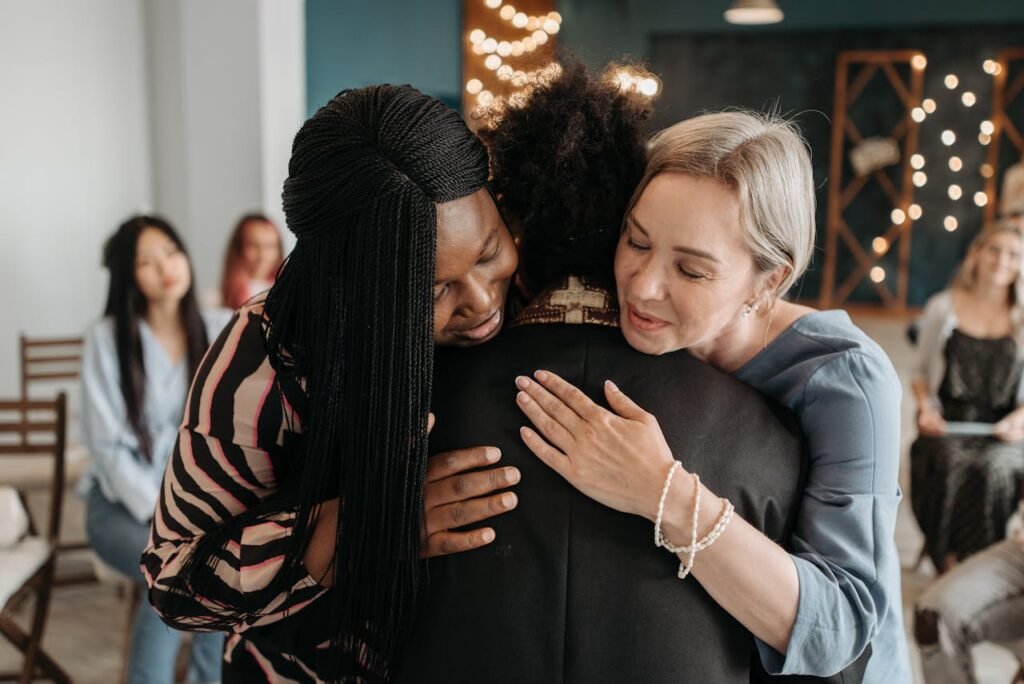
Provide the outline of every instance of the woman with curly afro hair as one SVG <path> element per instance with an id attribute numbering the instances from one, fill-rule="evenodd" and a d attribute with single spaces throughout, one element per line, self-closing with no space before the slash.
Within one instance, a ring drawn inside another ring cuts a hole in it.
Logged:
<path id="1" fill-rule="evenodd" d="M 583 495 L 531 453 L 519 436 L 524 417 L 511 389 L 540 367 L 561 375 L 597 400 L 609 378 L 644 404 L 664 427 L 669 445 L 736 504 L 736 512 L 770 538 L 784 542 L 794 519 L 802 465 L 800 444 L 786 414 L 746 387 L 682 351 L 653 357 L 631 349 L 620 332 L 613 278 L 613 260 L 627 206 L 645 167 L 644 126 L 651 112 L 650 100 L 621 87 L 616 65 L 597 75 L 574 63 L 532 89 L 525 104 L 507 107 L 482 135 L 491 147 L 494 191 L 520 242 L 519 285 L 530 301 L 495 341 L 470 349 L 437 351 L 433 404 L 438 421 L 429 446 L 433 452 L 483 443 L 500 448 L 503 462 L 520 470 L 517 509 L 491 521 L 499 541 L 483 550 L 429 561 L 429 592 L 398 668 L 399 680 L 419 682 L 748 682 L 755 647 L 752 635 L 696 583 L 677 579 L 678 560 L 651 543 L 651 526 L 641 517 L 617 512 Z"/>

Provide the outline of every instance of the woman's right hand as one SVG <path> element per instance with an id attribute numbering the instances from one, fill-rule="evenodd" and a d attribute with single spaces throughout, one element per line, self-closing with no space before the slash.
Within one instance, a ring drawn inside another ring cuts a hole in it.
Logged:
<path id="1" fill-rule="evenodd" d="M 919 408 L 917 419 L 919 435 L 927 437 L 940 437 L 945 435 L 947 429 L 946 422 L 940 413 L 933 408 L 929 407 Z"/>
<path id="2" fill-rule="evenodd" d="M 424 493 L 425 523 L 420 556 L 425 558 L 447 555 L 474 549 L 490 543 L 495 539 L 495 531 L 488 526 L 464 531 L 454 531 L 451 529 L 479 522 L 515 509 L 519 500 L 513 492 L 494 493 L 519 483 L 520 473 L 515 467 L 494 467 L 472 472 L 466 472 L 497 463 L 501 455 L 499 449 L 492 447 L 477 447 L 439 453 L 428 460 Z"/>

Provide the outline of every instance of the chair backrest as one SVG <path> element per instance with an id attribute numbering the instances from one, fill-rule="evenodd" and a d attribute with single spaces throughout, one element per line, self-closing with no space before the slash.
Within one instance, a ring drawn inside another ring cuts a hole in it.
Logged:
<path id="1" fill-rule="evenodd" d="M 31 390 L 36 383 L 44 383 L 76 381 L 79 377 L 83 350 L 83 337 L 47 338 L 30 338 L 22 334 L 20 340 L 21 398 L 28 399 L 32 397 Z"/>
<path id="2" fill-rule="evenodd" d="M 78 381 L 80 376 L 84 344 L 83 337 L 31 337 L 21 334 L 19 338 L 20 356 L 20 397 L 25 400 L 50 398 L 62 391 L 67 394 L 68 439 L 73 445 L 80 440 L 79 419 L 80 395 Z"/>
<path id="3" fill-rule="evenodd" d="M 30 400 L 26 399 L 0 400 L 0 474 L 4 469 L 3 459 L 36 458 L 48 455 L 53 457 L 53 476 L 51 484 L 50 510 L 46 535 L 49 542 L 56 543 L 58 539 L 65 484 L 66 404 L 66 395 L 61 391 L 54 400 Z"/>

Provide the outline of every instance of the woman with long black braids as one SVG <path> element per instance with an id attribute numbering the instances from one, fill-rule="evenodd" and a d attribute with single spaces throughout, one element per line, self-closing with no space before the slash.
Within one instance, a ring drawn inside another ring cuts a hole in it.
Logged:
<path id="1" fill-rule="evenodd" d="M 418 588 L 419 558 L 477 548 L 495 539 L 489 526 L 463 533 L 448 531 L 514 508 L 516 496 L 503 490 L 519 480 L 515 468 L 489 468 L 501 456 L 493 449 L 468 449 L 426 458 L 434 345 L 470 345 L 491 339 L 502 326 L 508 284 L 518 264 L 513 241 L 487 190 L 488 160 L 484 147 L 453 110 L 409 87 L 377 86 L 342 93 L 313 115 L 296 135 L 283 197 L 288 226 L 298 241 L 267 296 L 243 308 L 213 346 L 196 373 L 179 438 L 166 473 L 143 566 L 153 604 L 169 624 L 182 629 L 231 631 L 225 655 L 224 682 L 385 681 L 391 677 L 390 664 L 410 625 Z"/>

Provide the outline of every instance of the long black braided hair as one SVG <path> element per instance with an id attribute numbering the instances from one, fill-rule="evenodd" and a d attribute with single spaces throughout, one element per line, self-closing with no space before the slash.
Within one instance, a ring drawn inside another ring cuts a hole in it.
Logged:
<path id="1" fill-rule="evenodd" d="M 223 554 L 223 544 L 238 529 L 270 511 L 296 510 L 296 523 L 285 552 L 289 566 L 268 593 L 289 588 L 306 572 L 303 561 L 320 503 L 339 498 L 332 598 L 332 648 L 340 660 L 338 679 L 358 671 L 363 678 L 388 680 L 390 663 L 411 623 L 417 598 L 428 419 L 433 375 L 433 298 L 437 219 L 435 204 L 463 198 L 485 186 L 488 174 L 487 151 L 456 112 L 409 86 L 380 85 L 340 93 L 305 122 L 295 138 L 283 198 L 287 224 L 298 240 L 265 300 L 265 342 L 281 388 L 290 382 L 304 387 L 307 401 L 299 416 L 302 434 L 281 491 L 205 539 L 189 561 L 190 590 L 196 592 Z"/>

